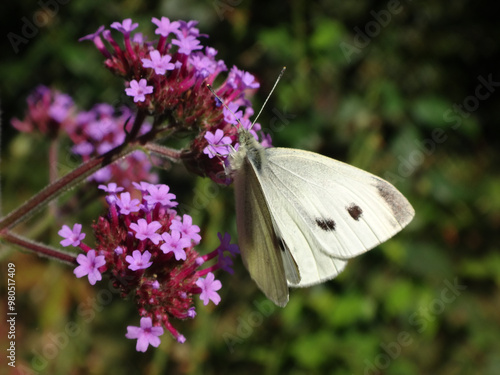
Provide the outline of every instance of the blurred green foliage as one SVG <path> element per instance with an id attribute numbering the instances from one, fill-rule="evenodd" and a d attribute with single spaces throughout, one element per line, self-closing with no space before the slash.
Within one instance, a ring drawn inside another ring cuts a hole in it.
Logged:
<path id="1" fill-rule="evenodd" d="M 206 43 L 219 50 L 219 57 L 256 75 L 262 84 L 253 106 L 258 109 L 283 65 L 289 69 L 259 121 L 271 131 L 275 145 L 308 149 L 342 160 L 389 179 L 407 196 L 417 212 L 414 221 L 395 238 L 349 263 L 345 271 L 335 280 L 311 288 L 292 290 L 289 305 L 284 310 L 267 304 L 239 261 L 234 275 L 220 275 L 224 286 L 220 306 L 199 306 L 197 319 L 176 324 L 189 340 L 181 346 L 165 335 L 161 347 L 143 354 L 135 352 L 135 342 L 124 338 L 127 325 L 137 325 L 138 318 L 129 301 L 106 299 L 106 280 L 93 289 L 85 280 L 76 280 L 68 267 L 1 245 L 0 292 L 5 296 L 7 262 L 16 263 L 17 301 L 17 369 L 27 374 L 140 374 L 365 374 L 500 374 L 500 256 L 499 252 L 500 196 L 498 123 L 500 115 L 498 86 L 485 87 L 484 81 L 500 82 L 500 28 L 490 2 L 374 1 L 343 2 L 338 0 L 273 2 L 240 0 L 137 2 L 107 3 L 76 0 L 60 5 L 44 27 L 15 53 L 7 38 L 2 38 L 0 67 L 2 110 L 2 202 L 4 215 L 47 184 L 47 141 L 14 132 L 8 120 L 24 115 L 26 94 L 39 84 L 51 85 L 73 96 L 82 109 L 103 101 L 114 104 L 124 102 L 123 83 L 103 69 L 101 56 L 90 43 L 77 43 L 78 38 L 96 30 L 98 26 L 131 17 L 147 32 L 152 31 L 151 17 L 199 19 L 201 32 L 211 35 Z M 204 209 L 192 213 L 203 230 L 205 251 L 217 245 L 216 232 L 228 230 L 236 236 L 231 188 L 214 188 L 210 181 L 192 177 L 179 165 L 161 177 L 187 206 L 196 196 L 206 202 Z M 19 232 L 38 240 L 54 244 L 58 243 L 57 230 L 64 222 L 84 221 L 87 228 L 102 209 L 91 188 L 79 187 L 60 200 L 72 209 L 55 219 L 44 211 L 18 227 Z M 30 19 L 42 8 L 33 2 L 3 3 L 2 24 L 6 31 L 20 34 L 24 16 Z M 1 348 L 7 347 L 7 332 L 4 323 L 0 326 Z M 1 371 L 7 368 L 2 354 Z M 5 318 L 5 303 L 0 309 Z"/>

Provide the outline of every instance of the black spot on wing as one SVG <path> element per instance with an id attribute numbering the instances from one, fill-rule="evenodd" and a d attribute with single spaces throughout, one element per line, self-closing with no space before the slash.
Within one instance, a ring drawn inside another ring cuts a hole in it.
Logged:
<path id="1" fill-rule="evenodd" d="M 326 231 L 334 231 L 336 226 L 336 224 L 334 220 L 330 219 L 315 219 L 316 224 L 323 230 Z"/>
<path id="2" fill-rule="evenodd" d="M 284 238 L 278 237 L 277 238 L 277 243 L 279 248 L 283 253 L 287 248 L 287 246 L 283 239 Z"/>
<path id="3" fill-rule="evenodd" d="M 346 206 L 347 211 L 352 218 L 357 221 L 358 221 L 361 216 L 363 212 L 361 208 L 357 205 L 355 203 L 351 203 L 347 208 Z"/>

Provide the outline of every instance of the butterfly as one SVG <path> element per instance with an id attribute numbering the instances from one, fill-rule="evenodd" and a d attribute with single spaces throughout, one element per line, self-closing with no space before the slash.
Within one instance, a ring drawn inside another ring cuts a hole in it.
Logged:
<path id="1" fill-rule="evenodd" d="M 252 278 L 267 297 L 277 305 L 284 307 L 289 299 L 289 287 L 304 287 L 320 283 L 335 277 L 344 269 L 348 260 L 373 248 L 390 238 L 403 229 L 414 217 L 415 212 L 408 200 L 390 183 L 372 174 L 352 166 L 316 153 L 295 149 L 273 147 L 265 149 L 241 123 L 238 129 L 239 148 L 229 155 L 229 171 L 234 183 L 238 239 L 242 259 Z"/>

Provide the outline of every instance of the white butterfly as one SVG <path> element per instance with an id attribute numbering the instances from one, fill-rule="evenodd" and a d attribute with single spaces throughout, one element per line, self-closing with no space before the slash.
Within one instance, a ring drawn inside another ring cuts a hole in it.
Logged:
<path id="1" fill-rule="evenodd" d="M 411 221 L 414 215 L 414 210 L 408 201 L 396 188 L 386 181 L 360 169 L 318 154 L 301 150 L 282 148 L 265 148 L 258 143 L 249 131 L 239 126 L 239 149 L 230 155 L 230 168 L 234 183 L 236 203 L 238 240 L 243 261 L 252 278 L 267 297 L 279 306 L 285 306 L 289 300 L 288 287 L 303 287 L 313 285 L 335 277 L 344 269 L 347 260 L 367 251 L 395 235 Z"/>
<path id="2" fill-rule="evenodd" d="M 375 247 L 395 235 L 411 221 L 415 213 L 410 203 L 393 185 L 378 177 L 352 166 L 318 154 L 301 150 L 282 148 L 264 148 L 244 126 L 239 122 L 239 149 L 229 154 L 229 170 L 234 182 L 236 205 L 238 240 L 243 261 L 252 278 L 267 297 L 279 306 L 285 306 L 289 298 L 288 287 L 303 287 L 317 284 L 335 277 L 343 270 L 348 260 Z M 284 67 L 251 127 L 255 122 L 284 72 Z M 208 85 L 213 94 L 223 103 L 212 88 Z"/>

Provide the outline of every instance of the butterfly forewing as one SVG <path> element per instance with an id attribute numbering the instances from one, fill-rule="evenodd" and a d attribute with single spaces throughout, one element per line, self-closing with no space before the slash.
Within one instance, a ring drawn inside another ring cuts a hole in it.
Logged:
<path id="1" fill-rule="evenodd" d="M 281 221 L 283 227 L 287 223 L 295 223 L 295 230 L 299 231 L 311 248 L 339 259 L 349 259 L 374 247 L 392 237 L 411 221 L 414 215 L 413 209 L 404 196 L 389 183 L 369 173 L 341 162 L 310 152 L 298 150 L 278 148 L 265 149 L 267 165 L 266 177 L 261 179 L 264 193 L 273 192 L 275 197 L 268 197 L 269 210 L 274 217 L 284 215 L 283 210 L 288 213 L 289 218 Z"/>
<path id="2" fill-rule="evenodd" d="M 272 219 L 259 182 L 254 169 L 245 156 L 233 177 L 234 181 L 237 219 L 238 240 L 243 261 L 252 278 L 267 297 L 279 306 L 285 306 L 288 301 L 288 289 L 280 247 L 280 241 L 273 227 Z"/>

